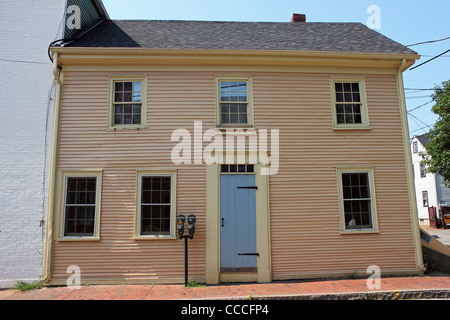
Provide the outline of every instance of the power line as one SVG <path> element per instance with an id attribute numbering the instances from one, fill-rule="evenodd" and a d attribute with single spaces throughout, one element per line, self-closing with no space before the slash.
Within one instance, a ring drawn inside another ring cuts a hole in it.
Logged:
<path id="1" fill-rule="evenodd" d="M 46 63 L 42 62 L 28 61 L 21 60 L 17 60 L 5 59 L 0 58 L 0 61 L 14 62 L 19 63 L 23 63 L 40 64 L 49 65 L 49 63 L 45 62 Z"/>
<path id="2" fill-rule="evenodd" d="M 450 49 L 448 49 L 448 50 L 428 60 L 420 64 L 409 69 L 410 70 L 412 70 L 429 62 L 443 55 L 448 52 L 450 52 Z"/>
<path id="3" fill-rule="evenodd" d="M 420 91 L 431 90 L 436 90 L 434 88 L 430 89 L 426 89 L 412 88 L 406 88 L 403 90 L 416 90 Z"/>
<path id="4" fill-rule="evenodd" d="M 406 111 L 409 112 L 410 112 L 420 108 L 429 104 L 433 102 L 433 100 L 429 101 L 423 104 L 413 108 L 409 110 Z"/>
<path id="5" fill-rule="evenodd" d="M 409 45 L 406 45 L 406 47 L 408 47 L 424 44 L 437 42 L 446 40 L 450 39 L 450 37 L 447 37 L 445 38 L 434 40 L 422 42 Z"/>
<path id="6" fill-rule="evenodd" d="M 433 128 L 429 125 L 428 125 L 418 118 L 409 112 L 406 113 L 409 115 L 420 122 L 427 127 L 429 127 L 431 129 Z"/>
<path id="7" fill-rule="evenodd" d="M 426 96 L 420 96 L 406 97 L 406 99 L 410 99 L 423 98 L 429 97 L 429 95 L 424 95 Z"/>

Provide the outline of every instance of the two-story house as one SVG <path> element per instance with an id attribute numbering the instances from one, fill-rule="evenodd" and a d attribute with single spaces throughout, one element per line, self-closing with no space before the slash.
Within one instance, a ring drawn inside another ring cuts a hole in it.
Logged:
<path id="1" fill-rule="evenodd" d="M 57 122 L 50 188 L 49 228 L 45 278 L 51 284 L 65 284 L 73 264 L 79 268 L 82 283 L 153 283 L 184 282 L 184 242 L 177 237 L 176 216 L 193 214 L 197 217 L 195 236 L 189 243 L 189 278 L 198 282 L 267 281 L 367 273 L 368 266 L 378 265 L 382 274 L 416 274 L 424 271 L 415 200 L 402 74 L 419 57 L 415 52 L 359 23 L 306 23 L 303 15 L 295 15 L 290 23 L 243 22 L 107 20 L 74 42 L 51 48 L 58 81 L 55 118 Z"/>
<path id="2" fill-rule="evenodd" d="M 414 136 L 411 141 L 411 148 L 413 168 L 416 193 L 416 197 L 418 216 L 420 224 L 429 225 L 429 216 L 428 207 L 436 207 L 436 213 L 438 218 L 442 218 L 441 207 L 446 207 L 450 205 L 450 189 L 444 183 L 440 175 L 433 173 L 427 172 L 426 165 L 422 162 L 423 158 L 421 153 L 426 154 L 426 145 L 429 141 L 425 134 L 418 136 Z"/>

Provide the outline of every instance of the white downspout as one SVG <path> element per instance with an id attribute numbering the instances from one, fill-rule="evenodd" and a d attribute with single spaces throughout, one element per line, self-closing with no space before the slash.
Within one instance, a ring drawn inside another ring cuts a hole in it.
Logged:
<path id="1" fill-rule="evenodd" d="M 60 109 L 61 105 L 62 81 L 58 65 L 58 54 L 56 51 L 53 55 L 53 74 L 56 82 L 54 111 L 52 135 L 51 156 L 48 202 L 47 223 L 47 228 L 44 269 L 43 280 L 46 284 L 49 281 L 51 273 L 50 269 L 52 257 L 53 231 L 54 200 L 55 189 L 56 185 L 57 157 L 57 150 L 59 135 Z"/>

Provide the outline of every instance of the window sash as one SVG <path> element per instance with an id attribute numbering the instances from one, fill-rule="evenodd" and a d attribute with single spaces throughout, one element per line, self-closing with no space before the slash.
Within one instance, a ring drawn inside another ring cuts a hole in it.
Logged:
<path id="1" fill-rule="evenodd" d="M 115 80 L 111 82 L 113 87 L 112 110 L 112 117 L 111 121 L 113 126 L 122 125 L 141 125 L 142 119 L 142 112 L 143 80 Z"/>
<path id="2" fill-rule="evenodd" d="M 345 230 L 358 229 L 373 229 L 372 202 L 370 182 L 370 176 L 368 172 L 341 172 L 341 181 L 344 221 Z M 354 178 L 350 175 L 358 175 L 358 182 L 352 181 Z M 367 183 L 361 183 L 361 175 L 365 175 L 363 180 Z M 348 177 L 344 179 L 344 175 L 348 175 Z M 346 185 L 345 180 L 350 183 Z"/>
<path id="3" fill-rule="evenodd" d="M 219 106 L 220 124 L 229 125 L 233 124 L 236 125 L 249 124 L 249 103 L 248 99 L 249 93 L 248 89 L 249 81 L 245 80 L 236 80 L 230 79 L 228 80 L 219 80 Z M 245 87 L 244 91 L 239 87 Z"/>
<path id="4" fill-rule="evenodd" d="M 426 176 L 426 168 L 425 164 L 421 163 L 420 164 L 420 170 L 421 178 L 427 177 Z"/>
<path id="5" fill-rule="evenodd" d="M 426 191 L 422 191 L 422 197 L 423 203 L 423 207 L 427 207 L 429 206 L 428 201 L 428 192 Z"/>
<path id="6" fill-rule="evenodd" d="M 418 153 L 418 145 L 417 141 L 414 141 L 413 144 L 413 153 Z"/>
<path id="7" fill-rule="evenodd" d="M 73 236 L 78 237 L 91 237 L 95 235 L 95 230 L 97 203 L 97 177 L 92 177 L 88 176 L 84 177 L 72 176 L 68 176 L 65 180 L 65 188 L 66 190 L 64 206 L 64 223 L 63 236 L 69 237 Z M 83 188 L 83 183 L 79 184 L 80 180 L 86 180 L 86 184 Z M 88 188 L 91 183 L 95 185 L 94 190 Z M 75 181 L 75 190 L 71 189 L 74 185 Z"/>
<path id="8" fill-rule="evenodd" d="M 172 229 L 172 200 L 173 180 L 171 175 L 142 175 L 140 183 L 140 226 L 139 235 L 171 235 Z M 160 179 L 158 187 L 157 184 L 153 179 Z M 148 178 L 151 182 L 145 182 Z M 164 178 L 168 178 L 168 180 L 163 180 Z M 168 188 L 167 187 L 167 182 L 169 183 Z"/>

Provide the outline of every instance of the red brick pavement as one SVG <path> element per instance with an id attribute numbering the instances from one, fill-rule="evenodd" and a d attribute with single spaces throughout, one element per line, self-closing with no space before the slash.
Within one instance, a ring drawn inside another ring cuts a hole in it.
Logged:
<path id="1" fill-rule="evenodd" d="M 79 289 L 62 286 L 58 287 L 48 287 L 22 292 L 15 290 L 0 290 L 0 300 L 169 300 L 218 299 L 247 299 L 251 296 L 256 299 L 281 298 L 289 299 L 310 296 L 351 294 L 356 293 L 408 292 L 415 291 L 423 292 L 437 290 L 450 293 L 450 277 L 444 276 L 422 277 L 402 277 L 382 278 L 380 290 L 368 290 L 367 285 L 367 279 L 349 279 L 276 282 L 265 284 L 234 284 L 210 285 L 203 287 L 186 288 L 182 285 L 97 285 L 83 286 Z"/>

